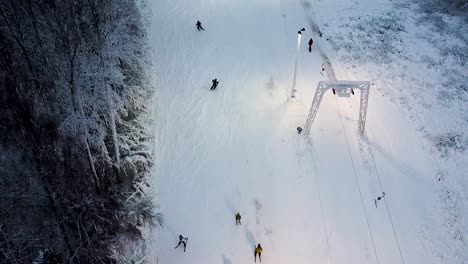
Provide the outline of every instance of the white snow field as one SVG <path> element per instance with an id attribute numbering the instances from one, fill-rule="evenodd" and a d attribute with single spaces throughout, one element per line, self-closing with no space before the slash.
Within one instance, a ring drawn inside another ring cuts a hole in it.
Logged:
<path id="1" fill-rule="evenodd" d="M 227 264 L 254 263 L 254 246 L 259 243 L 263 246 L 262 263 L 277 264 L 331 263 L 335 264 L 468 263 L 462 245 L 447 232 L 438 190 L 434 183 L 434 173 L 439 165 L 424 148 L 427 143 L 414 124 L 398 106 L 371 89 L 365 136 L 361 137 L 358 133 L 359 93 L 348 98 L 335 97 L 330 90 L 325 95 L 308 139 L 296 133 L 296 127 L 304 125 L 318 81 L 328 81 L 327 74 L 320 75 L 324 55 L 330 58 L 337 79 L 364 81 L 347 72 L 337 63 L 327 41 L 311 30 L 310 22 L 319 24 L 316 11 L 305 12 L 300 0 L 154 0 L 151 39 L 154 46 L 157 92 L 156 199 L 165 218 L 165 228 L 155 231 L 150 263 L 167 264 L 191 263 L 198 264 Z M 298 29 L 306 27 L 300 48 L 295 99 L 290 100 Z M 176 248 L 179 233 L 188 238 L 187 250 Z M 234 215 L 239 211 L 242 216 L 242 226 L 236 226 Z M 315 38 L 312 53 L 306 49 L 309 37 Z M 213 78 L 219 79 L 218 89 L 209 91 Z M 199 19 L 206 30 L 198 32 L 194 26 Z M 383 191 L 387 194 L 375 207 L 374 201 Z"/>

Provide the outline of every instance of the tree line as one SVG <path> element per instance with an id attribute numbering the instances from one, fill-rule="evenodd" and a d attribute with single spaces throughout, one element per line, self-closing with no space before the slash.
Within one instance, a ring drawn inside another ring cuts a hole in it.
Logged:
<path id="1" fill-rule="evenodd" d="M 147 129 L 151 124 L 151 101 L 154 92 L 148 72 L 149 65 L 146 29 L 136 0 L 1 0 L 0 6 L 0 263 L 126 263 L 131 244 L 121 242 L 142 240 L 144 227 L 162 223 L 162 216 L 154 210 L 153 203 L 145 192 L 149 185 L 149 177 L 152 164 L 152 141 Z"/>

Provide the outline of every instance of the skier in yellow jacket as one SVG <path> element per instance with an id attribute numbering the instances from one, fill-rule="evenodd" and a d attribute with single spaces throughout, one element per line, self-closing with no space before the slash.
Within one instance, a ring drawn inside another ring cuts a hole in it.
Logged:
<path id="1" fill-rule="evenodd" d="M 254 253 L 255 261 L 256 263 L 256 258 L 257 254 L 258 254 L 260 262 L 261 264 L 261 258 L 262 248 L 260 244 L 258 244 L 258 245 L 255 249 L 255 255 Z"/>

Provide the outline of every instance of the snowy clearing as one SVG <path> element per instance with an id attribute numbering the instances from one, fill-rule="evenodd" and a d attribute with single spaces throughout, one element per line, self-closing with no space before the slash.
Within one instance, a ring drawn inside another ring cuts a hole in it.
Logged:
<path id="1" fill-rule="evenodd" d="M 400 60 L 378 54 L 388 51 L 409 53 L 411 38 L 402 38 L 402 45 L 382 46 L 383 51 L 375 53 L 375 49 L 346 50 L 343 45 L 351 42 L 346 34 L 360 25 L 354 20 L 361 15 L 366 25 L 380 25 L 377 11 L 401 10 L 387 1 L 341 1 L 315 2 L 258 0 L 254 1 L 161 0 L 152 2 L 153 24 L 151 40 L 154 46 L 156 75 L 158 80 L 156 167 L 155 193 L 166 223 L 164 229 L 155 231 L 152 263 L 219 263 L 228 264 L 253 262 L 254 246 L 259 243 L 263 246 L 262 263 L 466 263 L 466 182 L 463 161 L 468 161 L 466 152 L 458 151 L 450 158 L 442 159 L 424 131 L 433 131 L 425 116 L 413 116 L 394 101 L 406 101 L 408 106 L 422 107 L 412 96 L 420 90 L 401 93 L 410 82 L 394 78 L 398 71 L 383 73 L 384 69 L 398 68 Z M 320 74 L 324 56 L 329 58 L 336 77 L 341 80 L 367 80 L 372 81 L 365 137 L 358 136 L 359 95 L 344 99 L 326 92 L 308 140 L 296 133 L 296 127 L 304 125 L 318 81 L 327 80 L 328 74 Z M 306 27 L 300 48 L 295 99 L 290 99 L 298 29 Z M 386 30 L 392 40 L 399 38 L 398 11 L 384 16 L 385 22 L 393 27 Z M 180 233 L 188 238 L 187 252 L 175 248 Z M 239 211 L 242 216 L 242 226 L 236 226 L 234 215 Z M 209 91 L 213 78 L 219 79 L 218 89 Z M 194 26 L 197 20 L 201 21 L 205 31 L 198 32 Z M 314 40 L 312 52 L 307 51 L 307 41 L 312 36 Z M 453 111 L 459 114 L 466 108 L 466 102 Z M 375 205 L 374 201 L 383 191 L 387 195 Z M 321 37 L 311 27 L 318 26 L 325 36 Z M 418 61 L 412 61 L 408 68 L 419 67 Z M 361 31 L 374 35 L 375 28 Z M 443 111 L 439 117 L 449 123 Z M 388 85 L 392 81 L 401 83 L 395 86 Z M 362 56 L 364 61 L 349 56 Z M 357 47 L 365 44 L 355 41 Z"/>

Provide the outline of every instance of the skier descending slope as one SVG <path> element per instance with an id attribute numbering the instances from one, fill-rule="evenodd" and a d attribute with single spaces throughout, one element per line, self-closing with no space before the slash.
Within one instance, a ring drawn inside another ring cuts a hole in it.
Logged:
<path id="1" fill-rule="evenodd" d="M 174 248 L 177 249 L 182 243 L 183 245 L 184 249 L 184 253 L 186 251 L 186 247 L 188 239 L 189 238 L 185 238 L 181 235 L 179 235 L 179 241 L 176 247 Z"/>
<path id="2" fill-rule="evenodd" d="M 311 37 L 308 43 L 309 51 L 310 52 L 311 52 L 313 41 L 313 40 Z"/>
<path id="3" fill-rule="evenodd" d="M 240 213 L 238 213 L 235 215 L 236 221 L 236 225 L 241 225 L 241 217 Z"/>
<path id="4" fill-rule="evenodd" d="M 219 82 L 216 78 L 212 80 L 212 84 L 213 83 L 210 89 L 210 91 L 211 91 L 216 89 L 219 83 Z"/>
<path id="5" fill-rule="evenodd" d="M 259 260 L 261 264 L 261 258 L 262 248 L 260 244 L 259 243 L 255 250 L 254 256 L 255 258 L 255 263 L 256 261 L 257 254 L 258 254 Z"/>
<path id="6" fill-rule="evenodd" d="M 204 30 L 204 29 L 201 24 L 201 22 L 197 20 L 196 26 L 198 31 Z"/>

